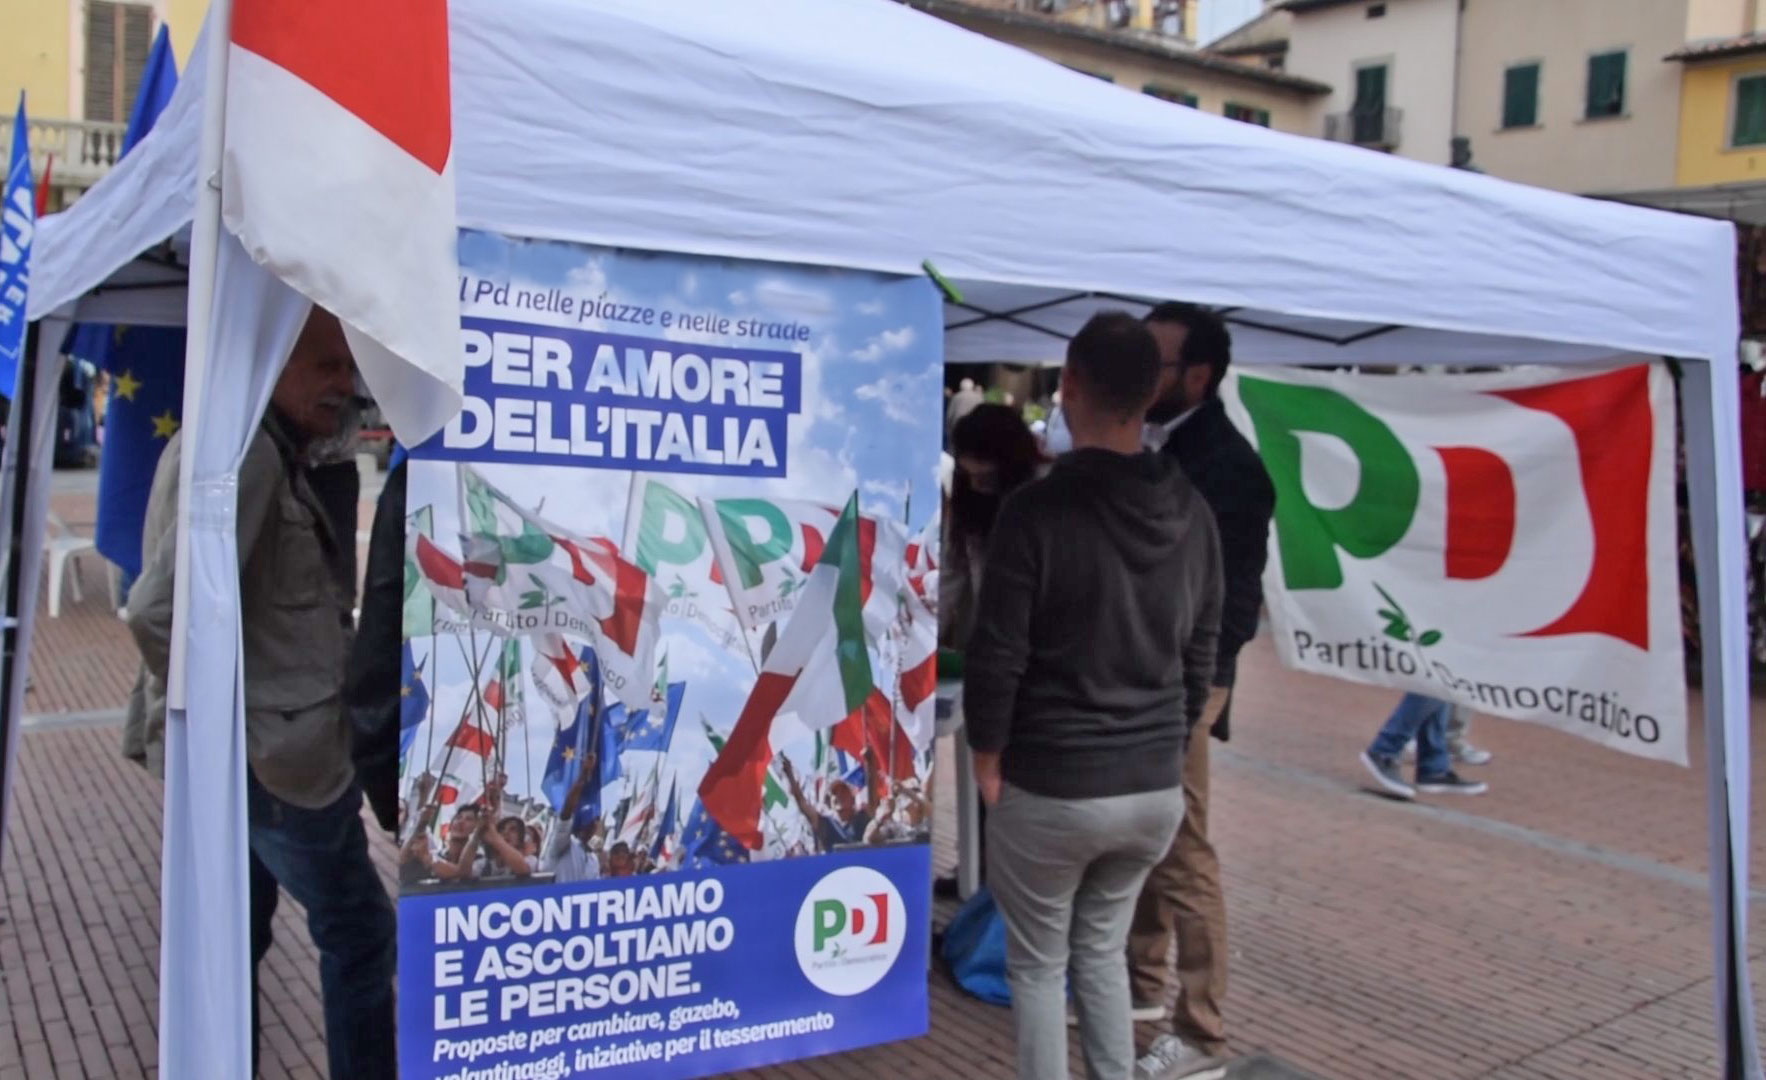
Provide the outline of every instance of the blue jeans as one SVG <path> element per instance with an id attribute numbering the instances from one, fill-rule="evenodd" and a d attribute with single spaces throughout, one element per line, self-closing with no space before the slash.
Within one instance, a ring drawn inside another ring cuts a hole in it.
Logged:
<path id="1" fill-rule="evenodd" d="M 316 811 L 297 807 L 275 798 L 251 775 L 248 785 L 253 981 L 253 1059 L 256 1072 L 258 1031 L 257 969 L 270 947 L 279 886 L 305 908 L 311 937 L 319 953 L 328 1068 L 332 1080 L 397 1080 L 394 981 L 396 962 L 396 913 L 370 858 L 361 816 L 362 794 L 354 784 L 337 802 Z"/>
<path id="2" fill-rule="evenodd" d="M 1418 779 L 1439 777 L 1451 771 L 1451 761 L 1447 738 L 1447 724 L 1452 708 L 1449 703 L 1415 693 L 1408 693 L 1398 704 L 1368 749 L 1369 756 L 1384 761 L 1395 761 L 1413 738 L 1417 744 L 1417 774 Z"/>

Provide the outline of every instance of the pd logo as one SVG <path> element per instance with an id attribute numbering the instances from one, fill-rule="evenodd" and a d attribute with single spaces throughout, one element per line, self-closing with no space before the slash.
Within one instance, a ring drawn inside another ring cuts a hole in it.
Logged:
<path id="1" fill-rule="evenodd" d="M 1427 544 L 1411 532 L 1423 503 L 1444 506 L 1445 532 L 1438 581 L 1482 582 L 1509 570 L 1520 541 L 1544 536 L 1541 515 L 1529 522 L 1517 492 L 1528 473 L 1537 474 L 1553 451 L 1516 418 L 1479 403 L 1499 400 L 1555 422 L 1572 437 L 1580 490 L 1565 490 L 1557 498 L 1582 502 L 1593 546 L 1585 557 L 1566 544 L 1552 553 L 1550 571 L 1555 576 L 1580 575 L 1581 586 L 1567 608 L 1520 633 L 1531 638 L 1596 633 L 1649 650 L 1649 490 L 1654 422 L 1649 367 L 1638 365 L 1591 376 L 1460 396 L 1453 405 L 1409 403 L 1411 410 L 1442 409 L 1441 421 L 1488 416 L 1479 445 L 1429 443 L 1411 446 L 1371 408 L 1334 387 L 1241 376 L 1236 387 L 1277 494 L 1274 521 L 1282 578 L 1288 590 L 1333 590 L 1345 585 L 1345 559 L 1367 564 L 1403 545 Z M 1340 452 L 1331 467 L 1355 479 L 1351 496 L 1341 505 L 1322 506 L 1309 496 L 1303 477 L 1302 437 L 1326 437 Z M 1437 630 L 1410 637 L 1407 615 L 1382 588 L 1389 635 L 1428 647 L 1441 637 Z M 1445 486 L 1435 491 L 1424 482 L 1417 454 L 1435 454 Z M 1384 388 L 1386 379 L 1362 386 Z"/>
<path id="2" fill-rule="evenodd" d="M 873 988 L 891 971 L 901 951 L 906 929 L 906 908 L 898 891 L 889 879 L 871 868 L 854 866 L 839 869 L 822 878 L 806 895 L 797 918 L 795 937 L 797 960 L 806 978 L 821 991 L 840 996 L 853 996 Z"/>

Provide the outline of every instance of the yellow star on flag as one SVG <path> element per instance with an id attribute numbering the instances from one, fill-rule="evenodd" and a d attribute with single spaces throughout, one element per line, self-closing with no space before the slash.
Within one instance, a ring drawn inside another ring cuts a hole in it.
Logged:
<path id="1" fill-rule="evenodd" d="M 125 370 L 115 379 L 115 390 L 117 398 L 125 400 L 134 400 L 136 393 L 142 384 L 140 380 L 136 379 L 130 371 Z"/>
<path id="2" fill-rule="evenodd" d="M 575 758 L 574 749 L 567 747 L 562 750 L 562 760 L 569 761 Z"/>
<path id="3" fill-rule="evenodd" d="M 168 439 L 179 430 L 179 422 L 169 409 L 158 416 L 151 418 L 154 426 L 153 437 Z"/>

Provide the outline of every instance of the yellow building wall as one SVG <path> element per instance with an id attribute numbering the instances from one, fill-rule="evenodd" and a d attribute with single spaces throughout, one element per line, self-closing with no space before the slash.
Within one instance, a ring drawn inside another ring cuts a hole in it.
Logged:
<path id="1" fill-rule="evenodd" d="M 0 0 L 0 101 L 0 111 L 11 117 L 21 88 L 27 95 L 27 108 L 33 119 L 75 119 L 81 102 L 69 98 L 81 86 L 83 41 L 76 41 L 83 22 L 83 0 Z M 168 25 L 180 76 L 186 69 L 207 8 L 207 0 L 151 0 L 156 22 Z"/>
<path id="2" fill-rule="evenodd" d="M 9 120 L 16 109 L 19 90 L 26 92 L 28 113 L 34 117 L 68 117 L 70 21 L 67 5 L 50 0 L 0 0 L 0 84 L 0 110 Z"/>
<path id="3" fill-rule="evenodd" d="M 168 27 L 180 77 L 185 72 L 190 61 L 191 52 L 208 6 L 207 0 L 163 0 L 163 18 Z M 1 4 L 12 0 L 0 0 Z"/>
<path id="4" fill-rule="evenodd" d="M 1726 62 L 1720 61 L 1687 66 L 1683 75 L 1676 176 L 1678 186 L 1696 186 L 1766 179 L 1766 145 L 1731 150 L 1729 146 L 1733 112 L 1733 89 L 1736 78 L 1746 75 L 1766 75 L 1766 56 L 1752 56 Z"/>
<path id="5" fill-rule="evenodd" d="M 1092 3 L 1065 9 L 1055 15 L 1059 20 L 1104 29 L 1107 25 L 1107 9 L 1101 0 Z M 1157 0 L 1129 0 L 1130 15 L 1129 28 L 1147 30 L 1156 29 Z M 1196 0 L 1185 0 L 1180 13 L 1180 36 L 1194 41 L 1196 26 Z"/>

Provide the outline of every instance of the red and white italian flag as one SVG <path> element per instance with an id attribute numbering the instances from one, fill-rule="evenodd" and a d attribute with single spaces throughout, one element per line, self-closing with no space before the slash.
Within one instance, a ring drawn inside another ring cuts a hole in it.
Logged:
<path id="1" fill-rule="evenodd" d="M 433 433 L 458 404 L 461 349 L 458 330 L 456 220 L 446 0 L 298 0 L 234 0 L 228 46 L 222 204 L 222 219 L 253 259 L 342 320 L 353 351 L 395 430 L 411 444 Z"/>
<path id="2" fill-rule="evenodd" d="M 770 737 L 776 717 L 790 712 L 809 730 L 830 729 L 863 709 L 875 688 L 864 623 L 864 610 L 870 589 L 875 529 L 861 529 L 856 492 L 839 518 L 800 595 L 794 611 L 769 655 L 725 744 L 705 774 L 698 789 L 704 809 L 729 834 L 751 850 L 763 845 L 760 824 L 766 777 L 773 753 Z"/>

